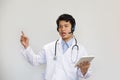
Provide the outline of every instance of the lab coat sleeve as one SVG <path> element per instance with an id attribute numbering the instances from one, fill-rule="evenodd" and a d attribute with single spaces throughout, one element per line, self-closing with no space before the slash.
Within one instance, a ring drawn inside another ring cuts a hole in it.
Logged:
<path id="1" fill-rule="evenodd" d="M 46 63 L 46 58 L 45 54 L 46 54 L 44 49 L 42 49 L 42 51 L 37 54 L 34 53 L 31 47 L 27 47 L 29 48 L 23 49 L 22 54 L 28 62 L 34 66 L 37 65 Z"/>

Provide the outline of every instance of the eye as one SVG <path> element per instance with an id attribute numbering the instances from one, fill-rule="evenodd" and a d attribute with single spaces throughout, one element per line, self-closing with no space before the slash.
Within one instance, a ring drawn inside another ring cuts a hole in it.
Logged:
<path id="1" fill-rule="evenodd" d="M 69 25 L 65 25 L 66 29 L 68 26 Z"/>
<path id="2" fill-rule="evenodd" d="M 57 27 L 61 28 L 63 26 L 60 25 Z"/>

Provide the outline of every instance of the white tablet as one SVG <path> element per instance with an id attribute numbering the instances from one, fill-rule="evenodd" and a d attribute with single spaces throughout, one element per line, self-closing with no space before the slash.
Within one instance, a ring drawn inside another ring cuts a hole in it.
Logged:
<path id="1" fill-rule="evenodd" d="M 92 56 L 83 56 L 85 57 L 81 57 L 78 62 L 77 62 L 75 66 L 76 66 L 82 62 L 85 61 L 89 61 L 90 62 L 95 58 Z"/>

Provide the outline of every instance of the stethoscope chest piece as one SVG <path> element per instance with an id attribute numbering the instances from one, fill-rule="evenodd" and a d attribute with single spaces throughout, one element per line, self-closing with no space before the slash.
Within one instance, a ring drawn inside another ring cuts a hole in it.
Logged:
<path id="1" fill-rule="evenodd" d="M 57 58 L 55 55 L 53 59 L 55 62 Z"/>

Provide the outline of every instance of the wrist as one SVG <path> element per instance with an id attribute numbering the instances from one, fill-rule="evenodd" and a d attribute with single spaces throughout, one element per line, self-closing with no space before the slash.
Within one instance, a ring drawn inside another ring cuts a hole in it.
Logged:
<path id="1" fill-rule="evenodd" d="M 81 72 L 83 75 L 84 77 L 87 72 L 87 70 L 81 70 Z"/>

